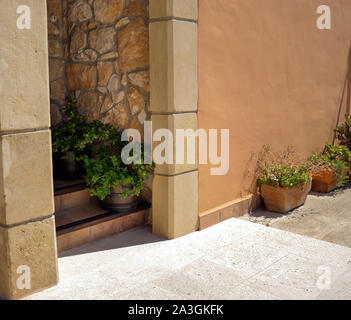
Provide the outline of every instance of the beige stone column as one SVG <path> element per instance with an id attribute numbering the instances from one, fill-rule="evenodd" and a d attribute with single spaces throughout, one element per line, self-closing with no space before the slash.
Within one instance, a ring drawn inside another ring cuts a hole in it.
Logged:
<path id="1" fill-rule="evenodd" d="M 0 298 L 16 299 L 57 284 L 58 279 L 56 239 L 55 233 L 52 172 L 49 97 L 48 57 L 46 0 L 2 0 L 0 11 Z"/>
<path id="2" fill-rule="evenodd" d="M 197 129 L 198 92 L 197 77 L 197 0 L 150 0 L 150 100 L 151 118 L 154 132 L 158 129 L 163 128 L 171 130 L 175 138 L 177 129 Z M 190 164 L 178 165 L 157 165 L 153 187 L 153 232 L 170 239 L 179 237 L 197 230 L 198 226 L 198 164 Z M 154 143 L 154 148 L 158 145 Z"/>

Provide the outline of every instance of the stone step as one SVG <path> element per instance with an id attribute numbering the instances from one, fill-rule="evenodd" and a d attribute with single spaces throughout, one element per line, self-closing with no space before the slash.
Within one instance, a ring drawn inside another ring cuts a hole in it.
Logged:
<path id="1" fill-rule="evenodd" d="M 139 206 L 132 213 L 124 214 L 118 214 L 104 210 L 99 205 L 98 199 L 90 196 L 89 192 L 86 188 L 84 182 L 80 180 L 72 181 L 63 181 L 55 180 L 55 218 L 57 237 L 57 242 L 58 252 L 65 251 L 102 238 L 140 226 L 145 224 L 150 214 L 150 204 L 142 200 Z"/>
<path id="2" fill-rule="evenodd" d="M 62 211 L 80 206 L 85 206 L 96 202 L 97 200 L 91 197 L 88 190 L 86 190 L 86 186 L 84 180 L 82 179 L 70 181 L 60 180 L 55 179 L 54 182 L 55 207 L 55 211 L 57 215 Z"/>
<path id="3" fill-rule="evenodd" d="M 147 221 L 150 214 L 150 204 L 146 202 L 141 202 L 139 207 L 133 213 L 121 214 L 112 213 L 100 208 L 97 203 L 92 203 L 85 205 L 70 208 L 60 211 L 58 215 L 55 214 L 56 227 L 57 231 L 57 242 L 58 252 L 60 252 L 75 248 L 87 243 L 93 241 L 106 237 L 140 226 L 144 225 Z"/>
<path id="4" fill-rule="evenodd" d="M 91 204 L 94 205 L 98 202 L 96 198 L 90 196 L 89 191 L 85 189 L 81 190 L 55 195 L 55 210 L 56 214 L 60 214 L 63 211 L 81 206 L 87 206 Z"/>

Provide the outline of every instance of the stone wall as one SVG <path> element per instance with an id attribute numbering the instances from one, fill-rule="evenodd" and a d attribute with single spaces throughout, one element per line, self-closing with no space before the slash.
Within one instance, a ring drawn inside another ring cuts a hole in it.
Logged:
<path id="1" fill-rule="evenodd" d="M 141 130 L 145 120 L 149 118 L 148 108 L 149 102 L 149 59 L 148 0 L 48 0 L 49 45 L 50 67 L 51 106 L 52 125 L 57 125 L 62 119 L 62 112 L 65 96 L 77 97 L 80 111 L 87 117 L 88 121 L 99 119 L 120 129 L 129 128 L 135 128 Z"/>
<path id="2" fill-rule="evenodd" d="M 66 87 L 65 70 L 67 55 L 67 35 L 64 14 L 68 2 L 64 0 L 47 0 L 48 32 L 49 62 L 50 97 L 51 111 L 51 123 L 54 127 L 62 121 L 62 115 L 61 110 L 65 103 L 65 99 L 67 94 Z"/>

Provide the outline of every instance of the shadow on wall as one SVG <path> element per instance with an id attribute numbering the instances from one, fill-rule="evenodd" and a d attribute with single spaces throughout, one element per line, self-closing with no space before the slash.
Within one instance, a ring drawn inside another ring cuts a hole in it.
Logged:
<path id="1" fill-rule="evenodd" d="M 347 69 L 344 83 L 341 97 L 340 98 L 340 102 L 338 112 L 338 114 L 335 127 L 339 125 L 341 116 L 342 107 L 345 99 L 345 94 L 346 96 L 346 113 L 349 114 L 351 113 L 351 44 L 350 46 L 348 55 L 347 68 Z M 336 133 L 334 133 L 333 144 L 335 143 L 336 137 Z"/>
<path id="2" fill-rule="evenodd" d="M 252 152 L 249 159 L 246 163 L 245 169 L 240 184 L 240 188 L 241 192 L 240 197 L 242 197 L 248 194 L 259 195 L 258 190 L 256 186 L 256 182 L 257 162 L 258 162 L 257 155 L 253 152 Z"/>

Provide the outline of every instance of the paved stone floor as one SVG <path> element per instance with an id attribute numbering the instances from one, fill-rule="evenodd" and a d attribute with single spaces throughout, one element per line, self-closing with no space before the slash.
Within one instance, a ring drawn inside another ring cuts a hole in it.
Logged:
<path id="1" fill-rule="evenodd" d="M 312 192 L 309 196 L 304 206 L 302 206 L 284 215 L 279 214 L 260 209 L 249 215 L 245 215 L 241 219 L 265 225 L 299 234 L 334 243 L 346 246 L 351 247 L 351 185 L 349 184 L 345 187 L 334 191 L 328 194 L 321 194 Z"/>
<path id="2" fill-rule="evenodd" d="M 238 219 L 230 219 L 206 230 L 194 233 L 179 239 L 169 241 L 153 236 L 148 228 L 139 228 L 80 247 L 62 254 L 59 260 L 60 276 L 60 285 L 30 297 L 29 299 L 177 299 L 185 300 L 198 299 L 351 299 L 351 248 L 345 247 Z"/>

